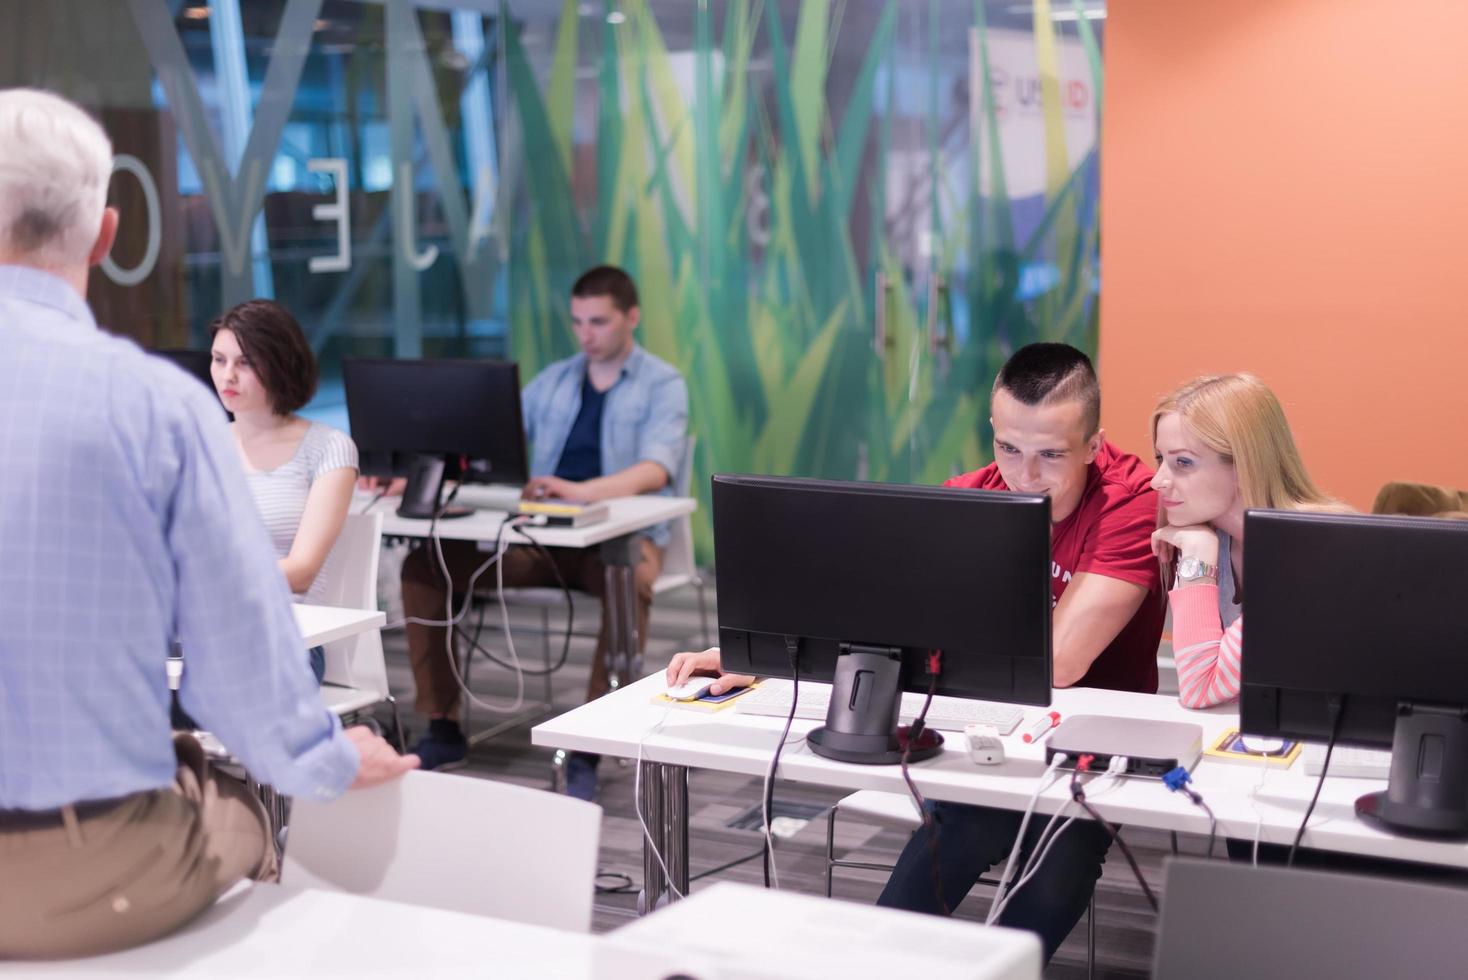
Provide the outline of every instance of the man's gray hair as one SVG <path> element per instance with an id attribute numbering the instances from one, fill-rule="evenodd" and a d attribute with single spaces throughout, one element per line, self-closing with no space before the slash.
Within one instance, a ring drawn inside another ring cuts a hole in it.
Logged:
<path id="1" fill-rule="evenodd" d="M 18 88 L 0 90 L 0 253 L 48 268 L 64 268 L 85 262 L 99 232 L 111 170 L 112 146 L 102 127 L 81 108 L 57 95 L 35 89 Z"/>

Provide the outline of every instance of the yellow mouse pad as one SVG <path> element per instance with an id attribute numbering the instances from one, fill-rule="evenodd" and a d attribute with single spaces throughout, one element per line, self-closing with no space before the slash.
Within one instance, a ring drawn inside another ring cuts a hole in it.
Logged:
<path id="1" fill-rule="evenodd" d="M 1295 760 L 1301 752 L 1301 742 L 1285 740 L 1284 745 L 1279 752 L 1266 755 L 1246 750 L 1242 747 L 1239 730 L 1235 729 L 1227 729 L 1204 752 L 1205 757 L 1229 761 L 1268 765 L 1287 769 Z"/>
<path id="2" fill-rule="evenodd" d="M 650 703 L 657 705 L 671 706 L 706 712 L 717 712 L 731 707 L 741 694 L 758 686 L 759 681 L 749 686 L 718 696 L 721 700 L 711 701 L 701 699 L 692 701 L 679 701 L 669 698 L 665 693 L 660 693 L 650 699 Z"/>

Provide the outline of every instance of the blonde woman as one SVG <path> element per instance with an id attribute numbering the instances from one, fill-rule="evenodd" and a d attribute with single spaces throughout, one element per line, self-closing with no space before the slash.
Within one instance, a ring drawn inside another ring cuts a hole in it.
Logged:
<path id="1" fill-rule="evenodd" d="M 1248 508 L 1345 511 L 1349 509 L 1318 490 L 1306 471 L 1279 401 L 1264 383 L 1250 374 L 1208 375 L 1188 382 L 1159 401 L 1150 422 L 1158 469 L 1151 485 L 1158 492 L 1161 514 L 1152 547 L 1163 563 L 1164 582 L 1168 583 L 1180 701 L 1189 708 L 1203 708 L 1231 701 L 1239 697 L 1242 630 L 1244 514 Z"/>

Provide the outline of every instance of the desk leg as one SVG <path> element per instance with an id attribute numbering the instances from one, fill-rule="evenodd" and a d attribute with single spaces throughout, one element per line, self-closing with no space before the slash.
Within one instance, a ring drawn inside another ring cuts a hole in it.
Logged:
<path id="1" fill-rule="evenodd" d="M 643 839 L 644 886 L 639 901 L 639 913 L 644 915 L 656 909 L 664 898 L 666 879 L 657 855 L 666 849 L 666 815 L 663 805 L 663 767 L 659 763 L 641 762 L 639 774 L 639 797 L 637 801 L 646 828 Z"/>
<path id="2" fill-rule="evenodd" d="M 662 765 L 664 819 L 664 847 L 663 854 L 671 884 L 678 894 L 687 897 L 689 889 L 689 823 L 688 770 L 686 766 Z M 670 891 L 669 900 L 677 898 Z"/>
<path id="3" fill-rule="evenodd" d="M 648 833 L 643 842 L 644 858 L 644 888 L 638 911 L 644 914 L 676 899 L 678 894 L 687 895 L 689 885 L 688 842 L 688 772 L 686 767 L 643 762 L 640 777 L 640 804 Z M 668 887 L 670 879 L 677 895 Z M 657 859 L 660 852 L 663 864 Z M 664 875 L 663 863 L 668 867 Z"/>
<path id="4" fill-rule="evenodd" d="M 634 570 L 634 537 L 627 536 L 603 543 L 600 548 L 605 572 L 606 603 L 604 613 L 608 618 L 607 672 L 610 688 L 614 690 L 628 683 L 640 673 L 637 603 Z"/>

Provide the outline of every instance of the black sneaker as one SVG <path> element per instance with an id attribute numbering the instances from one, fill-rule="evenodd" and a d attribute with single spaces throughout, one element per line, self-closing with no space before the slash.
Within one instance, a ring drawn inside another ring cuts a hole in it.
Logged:
<path id="1" fill-rule="evenodd" d="M 457 722 L 449 719 L 435 719 L 430 721 L 429 731 L 420 739 L 413 751 L 419 756 L 421 769 L 444 771 L 460 767 L 465 764 L 467 753 L 467 742 Z"/>

